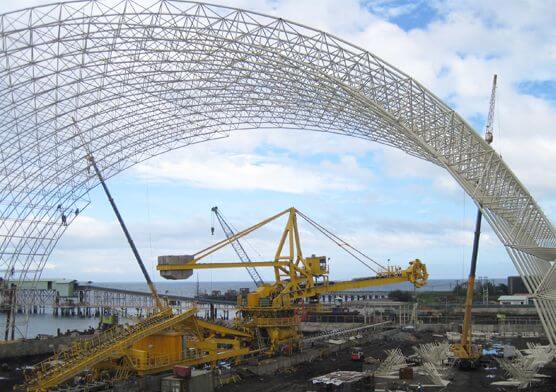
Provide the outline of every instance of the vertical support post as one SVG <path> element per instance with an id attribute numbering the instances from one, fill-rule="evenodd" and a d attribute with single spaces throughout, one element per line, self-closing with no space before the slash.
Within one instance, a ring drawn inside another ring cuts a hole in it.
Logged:
<path id="1" fill-rule="evenodd" d="M 8 307 L 5 312 L 6 314 L 5 332 L 4 337 L 4 341 L 8 341 L 10 335 L 10 331 L 12 319 L 13 309 L 13 291 L 10 286 L 10 288 L 6 287 L 5 291 Z"/>
<path id="2" fill-rule="evenodd" d="M 4 297 L 5 300 L 7 296 L 7 308 L 5 311 L 6 315 L 5 334 L 5 340 L 7 341 L 8 339 L 15 340 L 15 321 L 17 309 L 16 284 L 11 283 L 8 288 L 6 285 Z"/>

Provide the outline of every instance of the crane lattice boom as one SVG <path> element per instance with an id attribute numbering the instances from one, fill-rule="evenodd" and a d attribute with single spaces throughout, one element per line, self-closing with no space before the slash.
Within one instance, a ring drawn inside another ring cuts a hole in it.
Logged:
<path id="1" fill-rule="evenodd" d="M 235 252 L 238 256 L 242 263 L 245 263 L 245 268 L 249 274 L 251 278 L 257 287 L 263 285 L 264 281 L 255 267 L 249 264 L 252 262 L 251 259 L 245 250 L 238 238 L 236 238 L 230 242 Z M 219 209 L 215 205 L 211 210 L 215 215 L 227 239 L 233 238 L 235 234 L 234 231 L 225 219 Z"/>

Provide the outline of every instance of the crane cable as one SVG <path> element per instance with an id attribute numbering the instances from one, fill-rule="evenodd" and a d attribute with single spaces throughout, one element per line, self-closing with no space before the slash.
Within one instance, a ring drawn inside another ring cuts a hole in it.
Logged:
<path id="1" fill-rule="evenodd" d="M 262 260 L 263 258 L 263 257 L 261 253 L 252 245 L 248 239 L 248 238 L 245 237 L 241 239 L 243 243 L 248 245 Z M 233 224 L 226 220 L 226 221 L 231 228 L 234 233 L 236 233 L 239 231 L 238 230 Z M 223 215 L 221 211 L 218 212 L 222 215 Z"/>
<path id="2" fill-rule="evenodd" d="M 342 239 L 319 224 L 309 217 L 298 210 L 296 210 L 298 215 L 328 238 L 337 245 L 365 266 L 376 274 L 379 272 L 373 268 L 365 261 L 362 259 L 364 258 L 370 261 L 383 270 L 387 269 L 382 265 L 367 255 L 355 248 L 351 245 Z"/>

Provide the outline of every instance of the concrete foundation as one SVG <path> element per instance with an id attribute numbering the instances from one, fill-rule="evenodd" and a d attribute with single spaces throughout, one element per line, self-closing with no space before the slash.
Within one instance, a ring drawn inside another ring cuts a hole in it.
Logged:
<path id="1" fill-rule="evenodd" d="M 5 343 L 0 344 L 0 360 L 7 360 L 11 358 L 15 358 L 31 356 L 53 354 L 55 350 L 63 349 L 64 346 L 69 346 L 73 341 L 77 340 L 90 338 L 93 335 L 85 335 L 81 336 L 71 336 L 55 337 L 44 339 L 22 340 L 3 342 Z"/>

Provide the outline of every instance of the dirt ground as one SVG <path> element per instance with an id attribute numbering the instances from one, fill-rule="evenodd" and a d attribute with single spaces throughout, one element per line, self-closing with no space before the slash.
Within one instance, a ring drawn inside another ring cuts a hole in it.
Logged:
<path id="1" fill-rule="evenodd" d="M 23 380 L 23 367 L 38 363 L 49 356 L 43 355 L 39 356 L 33 356 L 17 358 L 13 358 L 0 363 L 0 391 L 11 391 L 14 385 L 21 383 Z"/>
<path id="2" fill-rule="evenodd" d="M 308 382 L 311 378 L 339 370 L 362 371 L 362 363 L 351 361 L 351 352 L 348 348 L 325 358 L 282 371 L 276 375 L 260 377 L 246 371 L 241 374 L 242 380 L 235 384 L 230 384 L 216 390 L 223 392 L 304 392 L 308 390 Z M 490 386 L 491 382 L 505 379 L 503 372 L 494 361 L 493 363 L 487 366 L 490 370 L 483 368 L 471 371 L 450 370 L 450 383 L 444 391 L 457 392 L 474 392 L 491 391 L 495 392 L 516 391 L 516 388 Z M 386 357 L 385 349 L 400 348 L 406 356 L 414 354 L 413 347 L 420 344 L 444 339 L 429 333 L 415 333 L 399 332 L 393 336 L 366 344 L 360 344 L 367 358 L 372 357 L 380 360 Z M 0 391 L 11 391 L 15 382 L 21 380 L 21 368 L 27 365 L 35 363 L 43 359 L 42 357 L 27 357 L 0 365 Z M 556 366 L 548 366 L 541 372 L 552 377 L 543 382 L 536 385 L 524 391 L 545 392 L 556 392 Z M 546 345 L 545 341 L 533 340 L 513 339 L 501 342 L 512 344 L 521 349 L 526 348 L 526 341 L 532 341 Z M 384 381 L 377 380 L 377 389 L 387 385 Z M 439 391 L 439 387 L 430 390 Z"/>
<path id="3" fill-rule="evenodd" d="M 238 383 L 225 386 L 218 390 L 224 392 L 304 392 L 308 390 L 308 382 L 311 378 L 339 370 L 345 370 L 362 371 L 362 363 L 351 361 L 351 350 L 346 349 L 326 358 L 310 363 L 303 364 L 293 369 L 288 369 L 275 375 L 262 377 L 252 374 L 244 374 L 242 380 Z M 482 368 L 471 371 L 465 371 L 450 369 L 450 383 L 444 391 L 457 392 L 502 391 L 517 391 L 513 388 L 494 386 L 489 385 L 494 381 L 505 380 L 504 373 L 498 366 L 494 361 L 486 366 L 489 370 Z M 386 357 L 385 350 L 396 348 L 400 348 L 405 356 L 414 354 L 413 346 L 442 339 L 428 333 L 400 333 L 390 338 L 372 342 L 362 346 L 366 357 L 372 357 L 380 360 Z M 556 392 L 556 369 L 548 367 L 541 372 L 552 377 L 541 383 L 537 384 L 524 391 L 547 392 Z M 387 380 L 377 380 L 377 389 L 387 387 Z M 522 348 L 526 347 L 525 341 L 515 340 L 510 343 Z M 438 387 L 424 390 L 439 391 Z"/>

